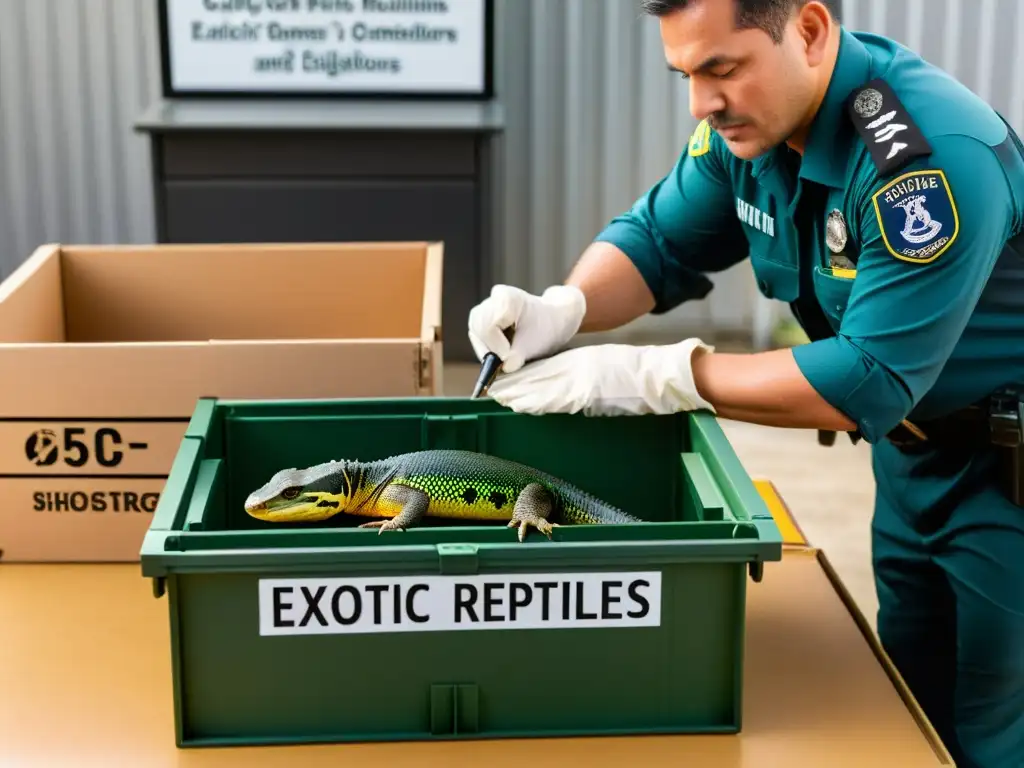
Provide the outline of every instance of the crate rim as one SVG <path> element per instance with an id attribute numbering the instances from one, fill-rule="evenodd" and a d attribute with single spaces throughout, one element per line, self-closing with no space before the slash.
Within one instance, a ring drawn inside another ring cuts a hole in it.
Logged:
<path id="1" fill-rule="evenodd" d="M 202 452 L 216 415 L 242 407 L 257 418 L 287 416 L 289 412 L 307 415 L 341 406 L 363 413 L 385 410 L 394 404 L 423 406 L 425 414 L 454 404 L 471 409 L 470 414 L 519 416 L 494 401 L 455 396 L 409 397 L 393 396 L 374 398 L 198 398 L 168 476 L 168 482 L 141 547 L 140 561 L 144 577 L 162 580 L 175 573 L 292 572 L 308 567 L 340 573 L 366 573 L 370 571 L 392 574 L 412 561 L 436 574 L 448 548 L 458 546 L 472 550 L 473 572 L 507 572 L 523 568 L 592 567 L 596 560 L 613 567 L 679 564 L 683 562 L 721 562 L 748 563 L 753 580 L 760 581 L 764 562 L 782 559 L 782 534 L 766 503 L 739 459 L 715 415 L 706 411 L 681 412 L 670 416 L 707 444 L 713 456 L 711 475 L 731 506 L 742 508 L 749 517 L 734 524 L 753 530 L 753 536 L 723 539 L 698 536 L 674 541 L 660 536 L 628 540 L 532 542 L 486 541 L 468 543 L 404 543 L 418 536 L 417 530 L 403 532 L 403 544 L 360 546 L 238 548 L 230 545 L 232 535 L 253 533 L 228 531 L 218 532 L 185 530 L 179 510 L 195 494 L 195 480 L 202 463 Z M 188 549 L 189 540 L 209 539 L 212 535 L 225 538 L 225 546 Z M 663 529 L 693 523 L 675 522 L 649 523 Z"/>

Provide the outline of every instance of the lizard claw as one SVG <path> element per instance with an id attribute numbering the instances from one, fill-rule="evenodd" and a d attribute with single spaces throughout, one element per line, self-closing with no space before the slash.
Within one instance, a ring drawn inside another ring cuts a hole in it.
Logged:
<path id="1" fill-rule="evenodd" d="M 551 523 L 543 518 L 536 517 L 525 519 L 515 516 L 509 522 L 507 527 L 511 528 L 518 527 L 518 541 L 523 542 L 528 529 L 531 525 L 539 531 L 551 539 L 553 527 L 559 527 L 558 523 Z"/>
<path id="2" fill-rule="evenodd" d="M 552 493 L 539 482 L 530 482 L 520 491 L 515 503 L 514 510 L 508 527 L 518 527 L 518 538 L 520 542 L 524 541 L 528 528 L 532 526 L 551 539 L 553 528 L 559 524 L 549 522 L 547 518 L 554 508 Z"/>
<path id="3" fill-rule="evenodd" d="M 378 535 L 382 534 L 385 530 L 397 530 L 402 531 L 406 530 L 404 526 L 396 523 L 394 519 L 391 519 L 383 521 L 375 521 L 359 525 L 358 528 L 378 528 Z"/>

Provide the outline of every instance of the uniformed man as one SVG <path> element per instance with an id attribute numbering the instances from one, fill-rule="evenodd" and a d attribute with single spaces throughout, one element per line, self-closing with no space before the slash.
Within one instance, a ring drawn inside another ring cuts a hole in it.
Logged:
<path id="1" fill-rule="evenodd" d="M 848 432 L 872 444 L 877 491 L 872 540 L 882 642 L 960 766 L 1024 766 L 1024 508 L 1000 467 L 1020 454 L 993 442 L 1016 443 L 1017 394 L 1001 390 L 1024 381 L 1024 157 L 1021 143 L 999 115 L 963 86 L 892 40 L 842 29 L 828 2 L 816 0 L 643 0 L 644 10 L 658 19 L 667 62 L 689 86 L 691 111 L 700 122 L 674 167 L 629 209 L 609 222 L 583 254 L 566 282 L 537 296 L 501 285 L 469 315 L 470 338 L 479 356 L 492 350 L 504 360 L 504 372 L 489 390 L 497 401 L 524 413 L 640 414 L 707 408 L 723 417 L 774 426 Z M 721 354 L 697 338 L 663 346 L 596 345 L 565 349 L 578 333 L 618 327 L 648 312 L 661 313 L 709 293 L 707 274 L 723 270 L 748 257 L 762 294 L 789 303 L 813 342 L 793 348 L 754 354 Z M 515 326 L 511 345 L 501 331 Z M 989 426 L 1006 416 L 1006 430 Z"/>

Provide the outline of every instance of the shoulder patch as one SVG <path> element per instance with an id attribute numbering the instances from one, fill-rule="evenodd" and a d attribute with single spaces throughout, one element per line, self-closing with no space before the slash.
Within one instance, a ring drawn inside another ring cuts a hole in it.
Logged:
<path id="1" fill-rule="evenodd" d="M 688 153 L 690 157 L 697 157 L 706 154 L 710 148 L 710 127 L 706 119 L 698 124 L 695 129 L 689 140 Z"/>
<path id="2" fill-rule="evenodd" d="M 936 261 L 955 241 L 959 232 L 958 212 L 953 195 L 943 170 L 929 169 L 904 174 L 890 182 L 872 196 L 872 201 L 884 243 L 888 251 L 898 259 L 913 263 L 924 264 Z"/>
<path id="3" fill-rule="evenodd" d="M 875 165 L 880 174 L 887 175 L 904 166 L 910 159 L 931 154 L 932 148 L 891 87 L 883 79 L 879 78 L 869 82 L 852 92 L 847 101 L 847 111 L 856 129 L 868 147 Z"/>

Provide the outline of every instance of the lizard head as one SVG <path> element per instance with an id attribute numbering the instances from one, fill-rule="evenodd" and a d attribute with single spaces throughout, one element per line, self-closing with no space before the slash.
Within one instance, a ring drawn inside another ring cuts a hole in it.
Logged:
<path id="1" fill-rule="evenodd" d="M 348 504 L 351 485 L 348 481 L 344 463 L 332 461 L 302 469 L 291 468 L 279 470 L 261 487 L 250 493 L 244 504 L 247 513 L 257 519 L 270 522 L 314 522 L 324 520 L 346 510 Z"/>

